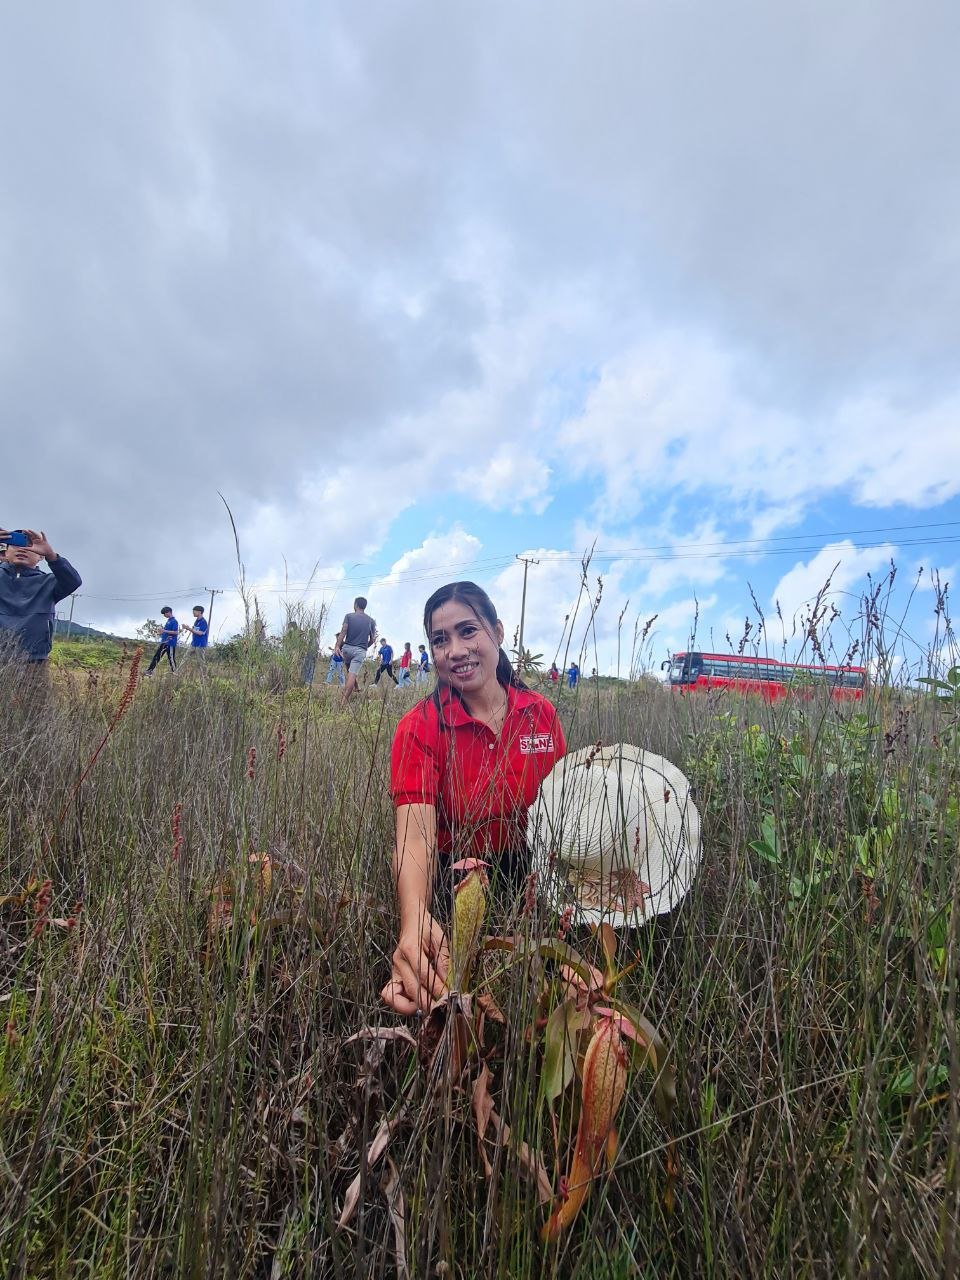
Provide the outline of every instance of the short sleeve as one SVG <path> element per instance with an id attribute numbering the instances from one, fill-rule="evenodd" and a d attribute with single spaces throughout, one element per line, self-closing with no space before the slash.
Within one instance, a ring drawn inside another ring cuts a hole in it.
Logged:
<path id="1" fill-rule="evenodd" d="M 552 714 L 550 722 L 550 726 L 554 742 L 555 750 L 555 760 L 562 758 L 566 753 L 567 748 L 564 731 L 562 725 L 559 714 L 552 704 L 547 703 L 552 707 Z"/>
<path id="2" fill-rule="evenodd" d="M 391 756 L 391 793 L 395 806 L 410 804 L 436 805 L 440 783 L 440 732 L 436 718 L 422 707 L 416 707 L 399 722 L 393 741 Z"/>

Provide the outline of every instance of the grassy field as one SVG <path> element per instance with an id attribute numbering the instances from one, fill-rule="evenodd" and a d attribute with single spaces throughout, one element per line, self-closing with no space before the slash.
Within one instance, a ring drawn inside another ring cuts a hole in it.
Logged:
<path id="1" fill-rule="evenodd" d="M 681 910 L 621 940 L 619 963 L 636 962 L 619 989 L 661 1031 L 676 1075 L 677 1105 L 666 1125 L 653 1104 L 657 1071 L 632 1071 L 619 1120 L 619 1150 L 574 1224 L 551 1246 L 541 1243 L 543 1179 L 559 1194 L 571 1147 L 575 1085 L 550 1104 L 540 1023 L 554 971 L 539 960 L 482 969 L 505 1020 L 489 1018 L 464 1067 L 369 1030 L 404 1026 L 377 1004 L 395 934 L 388 765 L 392 727 L 416 694 L 369 688 L 345 715 L 330 688 L 295 689 L 281 663 L 228 663 L 133 684 L 130 652 L 85 671 L 70 663 L 55 671 L 52 694 L 26 688 L 12 668 L 0 674 L 2 824 L 0 828 L 0 1273 L 9 1277 L 286 1277 L 409 1274 L 419 1276 L 950 1276 L 958 1273 L 960 1050 L 957 1037 L 960 752 L 955 699 L 878 692 L 853 708 L 812 701 L 768 706 L 722 695 L 687 700 L 641 682 L 559 694 L 570 746 L 629 740 L 670 757 L 695 781 L 706 846 L 701 874 Z M 477 1136 L 479 1051 L 503 1128 Z M 522 925 L 527 937 L 556 938 L 557 924 L 535 908 Z M 361 1160 L 379 1130 L 391 1140 L 379 1160 Z M 567 938 L 599 964 L 598 938 Z M 355 1212 L 337 1226 L 357 1174 Z"/>

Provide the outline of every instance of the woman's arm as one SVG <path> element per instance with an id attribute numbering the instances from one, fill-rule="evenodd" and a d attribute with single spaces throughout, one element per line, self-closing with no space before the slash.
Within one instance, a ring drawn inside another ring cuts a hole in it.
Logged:
<path id="1" fill-rule="evenodd" d="M 398 805 L 396 812 L 396 842 L 393 864 L 397 887 L 400 918 L 400 930 L 398 944 L 393 954 L 391 978 L 382 991 L 384 1001 L 399 1013 L 412 1014 L 418 1010 L 427 1011 L 434 1000 L 443 994 L 449 961 L 447 941 L 442 928 L 430 913 L 436 856 L 436 809 L 428 804 Z"/>

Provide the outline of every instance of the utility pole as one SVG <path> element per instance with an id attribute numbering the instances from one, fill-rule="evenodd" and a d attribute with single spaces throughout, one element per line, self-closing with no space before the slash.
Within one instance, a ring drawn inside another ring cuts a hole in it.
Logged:
<path id="1" fill-rule="evenodd" d="M 208 636 L 209 638 L 215 595 L 223 593 L 222 589 L 216 589 L 204 588 L 210 594 L 210 603 L 207 617 L 208 631 Z"/>
<path id="2" fill-rule="evenodd" d="M 75 601 L 78 597 L 74 593 L 70 598 L 70 607 L 67 630 L 67 638 L 69 639 L 72 633 L 72 625 Z"/>
<path id="3" fill-rule="evenodd" d="M 519 629 L 517 667 L 518 676 L 522 674 L 523 658 L 523 639 L 528 569 L 531 564 L 539 564 L 540 560 L 532 557 L 525 557 L 517 554 L 515 558 L 523 564 L 524 568 L 521 609 L 521 615 Z"/>

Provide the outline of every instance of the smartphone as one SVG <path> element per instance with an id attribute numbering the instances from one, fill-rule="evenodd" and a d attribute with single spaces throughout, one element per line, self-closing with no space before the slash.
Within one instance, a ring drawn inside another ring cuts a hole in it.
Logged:
<path id="1" fill-rule="evenodd" d="M 0 541 L 0 545 L 5 545 L 22 548 L 28 548 L 31 544 L 31 540 L 28 534 L 22 530 L 14 530 L 7 533 L 5 537 Z"/>

